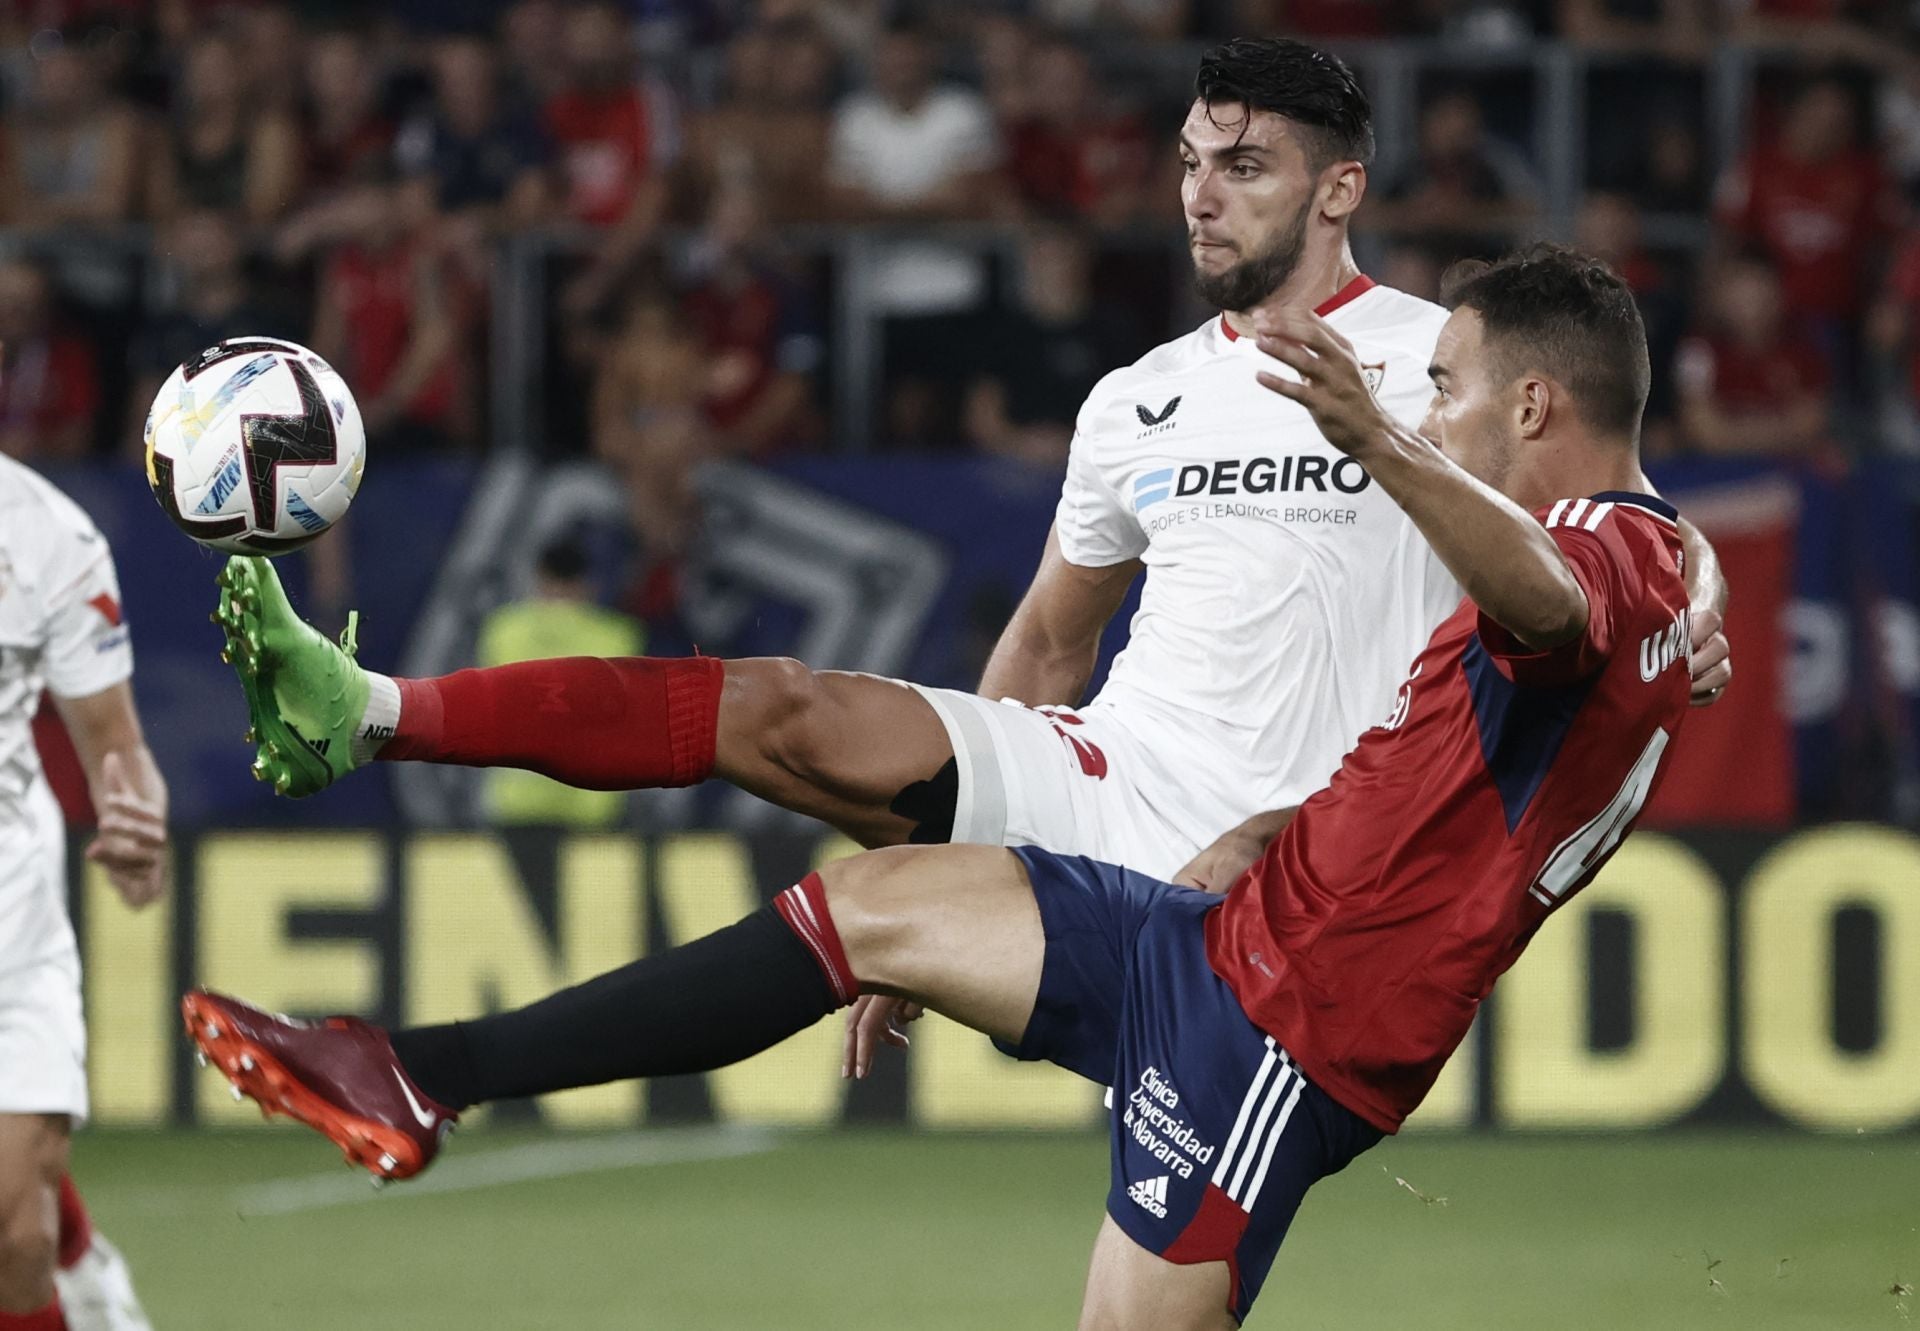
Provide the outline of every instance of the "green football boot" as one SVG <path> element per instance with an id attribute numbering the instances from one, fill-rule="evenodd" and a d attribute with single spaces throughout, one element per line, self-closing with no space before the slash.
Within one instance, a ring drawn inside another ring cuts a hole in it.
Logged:
<path id="1" fill-rule="evenodd" d="M 314 794 L 355 768 L 353 739 L 367 709 L 371 689 L 365 671 L 355 663 L 357 612 L 351 613 L 338 645 L 299 618 L 293 609 L 269 560 L 255 556 L 232 556 L 217 578 L 220 588 L 219 608 L 211 617 L 227 638 L 221 658 L 236 667 L 251 716 L 246 741 L 258 745 L 252 770 L 256 779 L 271 782 L 278 794 L 297 798 Z"/>

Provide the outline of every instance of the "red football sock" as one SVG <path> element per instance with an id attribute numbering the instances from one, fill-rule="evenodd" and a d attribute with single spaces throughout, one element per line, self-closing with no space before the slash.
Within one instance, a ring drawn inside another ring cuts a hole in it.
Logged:
<path id="1" fill-rule="evenodd" d="M 570 657 L 462 671 L 434 679 L 395 679 L 402 701 L 394 736 L 377 753 L 383 759 L 526 768 L 579 788 L 616 790 L 693 785 L 707 778 L 714 765 L 723 665 L 716 657 L 672 659 Z"/>
<path id="2" fill-rule="evenodd" d="M 0 1311 L 0 1331 L 67 1331 L 67 1324 L 62 1314 L 57 1296 L 52 1303 L 35 1312 L 23 1314 Z"/>
<path id="3" fill-rule="evenodd" d="M 62 1270 L 70 1269 L 78 1263 L 92 1244 L 93 1230 L 88 1211 L 70 1176 L 62 1174 L 58 1207 L 59 1217 L 58 1262 Z"/>

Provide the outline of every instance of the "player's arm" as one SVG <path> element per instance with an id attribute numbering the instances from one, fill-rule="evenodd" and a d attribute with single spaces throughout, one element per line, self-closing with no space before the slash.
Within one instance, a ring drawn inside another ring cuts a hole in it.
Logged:
<path id="1" fill-rule="evenodd" d="M 1193 887 L 1211 893 L 1225 893 L 1264 852 L 1267 846 L 1290 824 L 1298 810 L 1297 805 L 1283 809 L 1257 814 L 1223 834 L 1178 872 L 1171 881 L 1178 885 Z"/>
<path id="2" fill-rule="evenodd" d="M 1710 706 L 1719 699 L 1732 676 L 1730 644 L 1724 632 L 1724 615 L 1730 593 L 1717 553 L 1698 528 L 1682 516 L 1677 523 L 1686 562 L 1686 584 L 1690 609 L 1690 642 L 1689 659 L 1691 706 Z M 1659 493 L 1643 473 L 1640 486 L 1648 494 Z"/>
<path id="3" fill-rule="evenodd" d="M 1698 528 L 1682 517 L 1677 523 L 1686 561 L 1686 586 L 1690 604 L 1696 613 L 1703 609 L 1723 615 L 1728 601 L 1729 589 L 1716 552 Z M 1654 493 L 1649 485 L 1648 492 Z"/>
<path id="4" fill-rule="evenodd" d="M 122 681 L 94 693 L 66 699 L 55 694 L 55 702 L 84 769 L 98 817 L 98 832 L 85 853 L 88 860 L 100 864 L 129 905 L 141 907 L 163 895 L 167 879 L 167 786 L 145 741 L 129 682 Z"/>
<path id="5" fill-rule="evenodd" d="M 1556 542 L 1528 512 L 1448 459 L 1440 450 L 1390 417 L 1371 396 L 1350 343 L 1317 316 L 1299 310 L 1276 315 L 1259 348 L 1300 373 L 1298 382 L 1262 371 L 1257 377 L 1265 387 L 1308 408 L 1327 442 L 1358 460 L 1413 521 L 1480 612 L 1531 652 L 1545 652 L 1579 638 L 1588 627 L 1588 597 Z"/>
<path id="6" fill-rule="evenodd" d="M 1069 562 L 1062 552 L 1057 527 L 1051 530 L 1034 580 L 1001 636 L 986 666 L 978 692 L 988 699 L 1014 698 L 1030 705 L 1076 705 L 1081 699 L 1096 664 L 1101 636 L 1143 565 L 1135 558 L 1102 567 L 1086 567 Z"/>
<path id="7" fill-rule="evenodd" d="M 1686 582 L 1689 599 L 1691 628 L 1689 659 L 1692 706 L 1707 706 L 1718 700 L 1733 675 L 1729 642 L 1723 631 L 1729 588 L 1714 548 L 1694 525 L 1682 518 L 1678 524 L 1686 559 Z"/>

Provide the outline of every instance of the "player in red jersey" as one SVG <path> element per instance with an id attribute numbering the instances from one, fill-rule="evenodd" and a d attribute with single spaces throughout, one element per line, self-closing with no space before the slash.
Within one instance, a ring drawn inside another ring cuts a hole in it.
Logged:
<path id="1" fill-rule="evenodd" d="M 1546 247 L 1486 268 L 1461 289 L 1430 369 L 1437 389 L 1422 435 L 1400 426 L 1375 402 L 1353 348 L 1316 315 L 1290 311 L 1263 322 L 1260 346 L 1294 374 L 1262 374 L 1267 389 L 1306 405 L 1330 443 L 1363 463 L 1423 532 L 1469 595 L 1416 660 L 1393 712 L 1363 737 L 1328 787 L 1308 800 L 1223 899 L 1081 857 L 973 846 L 880 849 L 824 868 L 738 924 L 518 1010 L 451 1026 L 386 1033 L 353 1019 L 298 1023 L 201 991 L 183 1003 L 193 1038 L 244 1091 L 320 1129 L 378 1173 L 403 1177 L 432 1162 L 442 1131 L 465 1105 L 624 1078 L 701 1071 L 750 1057 L 867 992 L 907 996 L 991 1036 L 1020 1058 L 1046 1059 L 1116 1088 L 1108 1217 L 1096 1245 L 1080 1325 L 1107 1328 L 1226 1328 L 1246 1315 L 1305 1191 L 1393 1130 L 1422 1098 L 1493 984 L 1556 905 L 1584 885 L 1618 845 L 1651 790 L 1689 703 L 1687 599 L 1673 509 L 1644 491 L 1637 442 L 1649 375 L 1644 331 L 1628 287 L 1596 260 Z"/>

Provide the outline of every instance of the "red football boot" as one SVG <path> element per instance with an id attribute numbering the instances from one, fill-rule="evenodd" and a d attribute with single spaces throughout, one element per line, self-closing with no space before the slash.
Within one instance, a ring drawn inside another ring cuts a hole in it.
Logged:
<path id="1" fill-rule="evenodd" d="M 331 1017 L 315 1023 L 267 1013 L 228 997 L 196 989 L 183 996 L 181 1010 L 189 1037 L 241 1092 L 258 1102 L 266 1114 L 285 1114 L 317 1130 L 341 1147 L 350 1163 L 362 1165 L 379 1179 L 403 1179 L 419 1173 L 435 1158 L 445 1135 L 456 1123 L 458 1114 L 425 1095 L 407 1076 L 383 1029 L 353 1017 Z"/>

